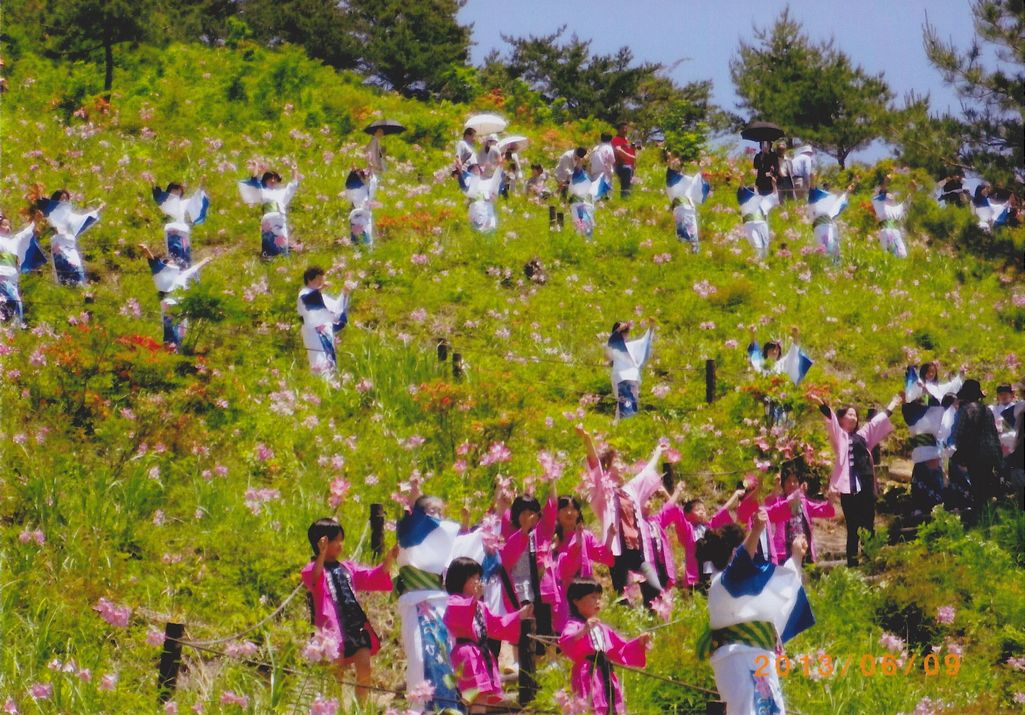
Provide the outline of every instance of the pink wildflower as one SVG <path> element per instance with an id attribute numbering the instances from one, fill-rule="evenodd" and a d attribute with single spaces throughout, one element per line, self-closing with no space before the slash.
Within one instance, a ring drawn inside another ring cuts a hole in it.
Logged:
<path id="1" fill-rule="evenodd" d="M 105 598 L 101 597 L 93 608 L 103 619 L 112 625 L 118 627 L 127 627 L 131 615 L 132 609 L 125 606 L 119 606 Z"/>

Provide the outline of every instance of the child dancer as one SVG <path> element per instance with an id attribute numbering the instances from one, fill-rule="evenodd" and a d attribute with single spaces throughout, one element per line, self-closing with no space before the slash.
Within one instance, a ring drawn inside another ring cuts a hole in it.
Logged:
<path id="1" fill-rule="evenodd" d="M 296 166 L 292 164 L 292 181 L 281 187 L 281 176 L 275 171 L 265 171 L 259 179 L 255 176 L 239 182 L 239 189 L 243 202 L 250 205 L 265 204 L 267 210 L 261 220 L 261 254 L 265 259 L 289 254 L 289 233 L 287 223 L 287 209 L 298 188 L 301 177 Z"/>
<path id="2" fill-rule="evenodd" d="M 813 187 L 808 193 L 808 207 L 814 235 L 823 249 L 835 262 L 839 262 L 840 256 L 839 231 L 835 221 L 838 216 L 847 206 L 849 194 L 855 186 L 851 183 L 841 195 L 834 194 L 822 187 Z"/>
<path id="3" fill-rule="evenodd" d="M 330 517 L 316 520 L 308 529 L 308 538 L 315 557 L 301 571 L 302 580 L 308 591 L 308 600 L 314 626 L 328 632 L 339 644 L 339 659 L 337 663 L 337 674 L 340 679 L 345 668 L 354 664 L 357 679 L 356 695 L 361 704 L 367 701 L 371 680 L 371 656 L 377 653 L 380 646 L 379 639 L 356 596 L 356 591 L 390 591 L 393 586 L 389 571 L 398 549 L 397 545 L 387 553 L 382 563 L 376 567 L 361 566 L 350 561 L 339 562 L 345 532 L 338 522 Z"/>
<path id="4" fill-rule="evenodd" d="M 164 226 L 167 253 L 171 260 L 183 269 L 192 265 L 191 237 L 191 225 L 199 225 L 205 221 L 209 207 L 209 200 L 202 186 L 186 199 L 184 186 L 179 183 L 171 182 L 164 191 L 158 186 L 153 187 L 152 194 L 161 211 L 172 220 Z"/>
<path id="5" fill-rule="evenodd" d="M 783 497 L 766 507 L 770 522 L 773 526 L 773 561 L 781 565 L 792 556 L 792 545 L 797 536 L 803 536 L 807 545 L 807 563 L 815 563 L 815 551 L 812 527 L 812 519 L 831 518 L 837 516 L 833 502 L 807 499 L 807 475 L 798 459 L 785 464 L 782 471 L 782 479 Z"/>
<path id="6" fill-rule="evenodd" d="M 573 663 L 571 678 L 572 689 L 577 696 L 590 703 L 595 715 L 623 715 L 627 712 L 620 683 L 613 669 L 614 664 L 643 668 L 646 664 L 646 648 L 651 638 L 650 634 L 644 634 L 628 642 L 598 619 L 602 586 L 592 579 L 577 579 L 568 588 L 568 597 L 571 618 L 558 642 L 562 651 Z"/>
<path id="7" fill-rule="evenodd" d="M 533 606 L 528 603 L 516 611 L 502 616 L 496 615 L 482 603 L 483 591 L 483 569 L 477 561 L 468 557 L 458 557 L 449 565 L 445 578 L 445 588 L 449 594 L 444 620 L 450 636 L 454 641 L 451 653 L 452 668 L 458 679 L 457 687 L 464 699 L 470 703 L 470 713 L 485 713 L 489 708 L 502 702 L 502 686 L 496 658 L 488 644 L 488 638 L 516 642 L 520 637 L 520 619 L 531 617 Z"/>
<path id="8" fill-rule="evenodd" d="M 684 585 L 691 587 L 697 586 L 706 588 L 713 572 L 711 563 L 700 559 L 698 555 L 698 545 L 708 530 L 718 528 L 733 523 L 732 511 L 748 493 L 747 489 L 738 487 L 720 510 L 709 520 L 705 504 L 698 498 L 684 502 L 682 509 L 674 500 L 664 516 L 664 522 L 673 525 L 678 539 L 685 552 L 685 568 Z"/>
<path id="9" fill-rule="evenodd" d="M 31 223 L 17 233 L 13 233 L 10 220 L 0 212 L 0 322 L 13 321 L 15 325 L 20 327 L 24 321 L 24 308 L 19 289 L 20 274 L 28 272 L 44 264 L 46 260 L 39 247 L 35 226 Z"/>
<path id="10" fill-rule="evenodd" d="M 569 604 L 566 591 L 576 578 L 594 578 L 594 564 L 602 564 L 611 568 L 616 561 L 611 549 L 616 533 L 614 524 L 609 526 L 604 544 L 590 531 L 584 527 L 580 503 L 574 496 L 560 495 L 556 503 L 557 516 L 553 554 L 558 581 L 553 608 L 552 620 L 554 633 L 561 634 L 569 619 Z"/>
<path id="11" fill-rule="evenodd" d="M 303 322 L 302 332 L 303 340 L 311 371 L 316 374 L 329 378 L 337 370 L 337 359 L 335 347 L 336 336 L 347 326 L 349 296 L 343 292 L 337 297 L 326 296 L 322 290 L 325 285 L 324 270 L 312 265 L 303 274 L 304 286 L 300 291 L 297 300 L 297 311 Z"/>
<path id="12" fill-rule="evenodd" d="M 103 205 L 85 213 L 76 213 L 70 201 L 70 193 L 62 189 L 53 193 L 50 199 L 41 199 L 37 205 L 53 229 L 52 250 L 56 281 L 61 285 L 84 286 L 86 282 L 84 265 L 78 245 L 78 237 L 99 220 L 99 213 Z"/>

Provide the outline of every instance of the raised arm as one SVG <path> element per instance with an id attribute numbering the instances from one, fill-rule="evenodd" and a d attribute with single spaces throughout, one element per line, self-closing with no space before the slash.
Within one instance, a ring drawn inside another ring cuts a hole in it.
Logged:
<path id="1" fill-rule="evenodd" d="M 768 516 L 766 511 L 763 507 L 756 514 L 753 519 L 751 528 L 743 543 L 743 547 L 751 558 L 755 557 L 761 535 L 768 523 Z"/>
<path id="2" fill-rule="evenodd" d="M 592 470 L 600 468 L 600 462 L 594 446 L 593 440 L 589 433 L 584 429 L 582 425 L 577 425 L 575 429 L 577 433 L 581 438 L 585 446 L 587 463 L 588 467 Z"/>

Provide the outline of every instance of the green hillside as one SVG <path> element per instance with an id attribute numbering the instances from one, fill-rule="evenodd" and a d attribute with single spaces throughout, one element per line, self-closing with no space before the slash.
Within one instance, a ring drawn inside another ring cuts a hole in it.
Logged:
<path id="1" fill-rule="evenodd" d="M 638 461 L 665 437 L 690 492 L 718 505 L 745 473 L 763 468 L 767 486 L 782 454 L 809 446 L 824 473 L 829 454 L 820 416 L 802 393 L 820 387 L 837 402 L 882 406 L 902 385 L 904 366 L 936 358 L 946 372 L 965 366 L 987 392 L 1021 374 L 1025 349 L 1021 227 L 987 239 L 966 210 L 942 209 L 924 192 L 914 199 L 908 226 L 909 259 L 897 260 L 879 249 L 869 197 L 881 167 L 857 167 L 832 182 L 860 182 L 842 221 L 843 261 L 837 266 L 817 252 L 803 210 L 791 205 L 772 215 L 773 256 L 759 265 L 740 229 L 734 194 L 748 163 L 715 153 L 700 162 L 714 189 L 701 214 L 702 250 L 695 256 L 675 238 L 656 149 L 642 151 L 635 196 L 601 205 L 593 241 L 549 228 L 548 207 L 517 196 L 499 204 L 499 230 L 488 236 L 469 230 L 464 197 L 446 171 L 463 121 L 472 110 L 502 111 L 501 96 L 484 105 L 423 104 L 374 90 L 289 48 L 272 51 L 244 44 L 236 49 L 178 45 L 123 53 L 111 104 L 103 103 L 95 65 L 51 62 L 27 53 L 9 63 L 3 104 L 0 209 L 13 218 L 35 194 L 67 187 L 78 205 L 106 202 L 101 221 L 80 239 L 91 284 L 83 291 L 56 286 L 48 268 L 21 280 L 28 329 L 0 331 L 0 696 L 26 713 L 137 713 L 154 711 L 159 647 L 150 635 L 169 621 L 185 623 L 190 639 L 241 638 L 209 646 L 234 657 L 187 648 L 176 699 L 181 712 L 307 712 L 315 697 L 348 698 L 326 670 L 303 661 L 309 619 L 301 593 L 275 618 L 250 631 L 292 592 L 307 558 L 306 527 L 317 517 L 337 513 L 356 558 L 369 560 L 368 505 L 382 502 L 391 520 L 414 485 L 445 498 L 454 519 L 465 501 L 475 521 L 484 513 L 498 478 L 541 489 L 538 451 L 558 451 L 567 466 L 560 489 L 577 492 L 584 451 L 573 429 L 580 422 Z M 1022 511 L 1008 508 L 966 535 L 954 517 L 941 516 L 912 543 L 880 549 L 863 571 L 813 570 L 809 594 L 820 623 L 794 643 L 791 655 L 884 656 L 892 632 L 916 655 L 961 653 L 958 672 L 785 677 L 787 702 L 797 712 L 915 712 L 926 697 L 939 713 L 1021 712 L 1025 631 Z M 162 244 L 164 218 L 150 197 L 151 185 L 204 178 L 212 213 L 192 234 L 194 256 L 216 256 L 187 300 L 192 322 L 182 355 L 162 349 L 158 300 L 137 243 Z M 334 288 L 352 288 L 351 318 L 340 345 L 338 386 L 309 374 L 294 305 L 303 269 L 323 265 Z M 241 204 L 236 185 L 252 162 L 267 162 L 283 174 L 292 159 L 305 177 L 288 214 L 296 253 L 270 263 L 259 259 L 259 209 Z M 363 125 L 383 116 L 401 121 L 410 130 L 386 141 L 391 163 L 378 195 L 374 249 L 349 245 L 345 176 L 362 161 Z M 603 345 L 613 321 L 651 319 L 657 332 L 636 418 L 616 424 Z M 703 597 L 679 594 L 670 626 L 658 631 L 648 671 L 705 688 L 715 688 L 711 670 L 692 650 L 706 614 Z M 749 340 L 789 336 L 793 328 L 815 365 L 801 389 L 753 375 L 744 350 Z M 601 125 L 587 122 L 549 126 L 542 108 L 511 118 L 510 130 L 532 138 L 523 158 L 553 167 L 558 154 L 578 143 L 594 144 Z M 705 693 L 625 673 L 631 713 L 704 711 Z M 373 594 L 365 602 L 385 642 L 373 668 L 382 686 L 401 688 L 403 664 L 393 600 Z M 792 405 L 796 426 L 789 434 L 766 433 L 764 397 Z M 611 606 L 607 618 L 628 634 L 656 624 L 646 612 Z M 551 709 L 554 691 L 569 687 L 569 661 L 554 659 L 538 707 Z M 102 598 L 133 610 L 127 627 L 112 626 L 93 609 Z M 439 337 L 463 358 L 462 378 L 436 356 Z M 908 452 L 903 424 L 884 446 L 884 462 Z M 716 360 L 716 401 L 706 405 L 705 360 Z M 548 275 L 544 284 L 526 279 L 522 266 L 536 256 Z M 509 447 L 509 461 L 480 466 L 495 442 Z M 52 683 L 49 697 L 34 700 L 29 688 Z M 943 605 L 957 612 L 949 625 L 936 619 Z M 912 176 L 899 175 L 896 188 L 906 192 Z"/>

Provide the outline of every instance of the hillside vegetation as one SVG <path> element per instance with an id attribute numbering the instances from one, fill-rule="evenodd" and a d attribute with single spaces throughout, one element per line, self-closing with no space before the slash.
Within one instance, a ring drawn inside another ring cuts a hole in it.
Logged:
<path id="1" fill-rule="evenodd" d="M 22 279 L 28 329 L 0 331 L 0 581 L 0 696 L 25 712 L 149 713 L 156 702 L 157 641 L 166 621 L 184 622 L 193 640 L 243 637 L 213 646 L 236 657 L 188 649 L 176 699 L 182 712 L 199 703 L 209 712 L 306 712 L 315 696 L 343 697 L 329 673 L 300 657 L 310 628 L 301 593 L 276 618 L 247 633 L 293 591 L 309 554 L 305 528 L 317 517 L 337 513 L 356 558 L 371 560 L 365 526 L 371 502 L 397 518 L 413 487 L 444 496 L 454 518 L 465 500 L 479 519 L 499 478 L 541 489 L 538 451 L 562 453 L 562 491 L 577 491 L 584 452 L 572 428 L 580 422 L 638 461 L 664 436 L 689 491 L 717 505 L 744 473 L 762 470 L 767 486 L 782 454 L 808 447 L 820 464 L 829 455 L 819 415 L 799 393 L 820 386 L 836 401 L 879 406 L 901 387 L 905 365 L 938 358 L 945 372 L 965 366 L 987 391 L 1022 372 L 1025 287 L 1021 273 L 1022 228 L 986 238 L 966 211 L 940 208 L 927 194 L 915 198 L 908 226 L 909 259 L 898 260 L 879 249 L 869 197 L 881 167 L 856 167 L 831 182 L 860 182 L 842 222 L 842 264 L 816 252 L 803 210 L 791 204 L 772 216 L 773 256 L 759 265 L 740 230 L 734 190 L 749 179 L 747 161 L 713 153 L 700 161 L 714 189 L 701 213 L 702 249 L 696 256 L 676 240 L 655 148 L 643 150 L 635 196 L 601 205 L 593 241 L 548 228 L 548 207 L 517 196 L 499 202 L 499 229 L 489 236 L 469 230 L 464 199 L 446 172 L 463 121 L 472 110 L 502 110 L 501 95 L 479 105 L 423 104 L 364 87 L 355 75 L 339 74 L 288 48 L 272 51 L 244 44 L 234 49 L 176 45 L 125 53 L 111 104 L 103 103 L 94 65 L 50 62 L 26 53 L 10 64 L 3 113 L 1 208 L 13 217 L 34 192 L 68 188 L 78 205 L 106 202 L 100 223 L 80 239 L 91 281 L 85 291 L 57 287 L 47 269 Z M 912 543 L 877 549 L 865 571 L 812 571 L 810 596 L 820 623 L 796 641 L 791 654 L 860 655 L 962 653 L 956 674 L 789 676 L 783 688 L 798 712 L 1020 712 L 1025 634 L 1022 511 L 1008 509 L 966 535 L 954 517 L 941 516 Z M 151 185 L 202 179 L 211 198 L 210 218 L 192 232 L 195 257 L 216 256 L 185 303 L 192 322 L 182 355 L 162 349 L 158 300 L 137 242 L 160 246 L 164 219 L 150 197 Z M 304 268 L 323 265 L 335 290 L 352 289 L 351 321 L 341 341 L 338 386 L 309 374 L 294 306 Z M 281 171 L 293 159 L 305 177 L 289 212 L 295 255 L 269 263 L 259 259 L 259 210 L 242 205 L 235 186 L 255 159 Z M 401 121 L 409 131 L 386 141 L 391 163 L 378 195 L 374 249 L 349 245 L 344 177 L 362 161 L 363 125 L 383 116 Z M 642 414 L 617 425 L 602 348 L 613 321 L 651 319 L 657 338 L 641 391 Z M 649 671 L 713 689 L 712 671 L 692 651 L 706 614 L 703 598 L 680 595 L 669 627 L 658 631 Z M 815 365 L 801 389 L 752 375 L 744 350 L 750 338 L 788 337 L 794 327 Z M 533 140 L 523 159 L 551 165 L 565 148 L 596 143 L 599 123 L 548 125 L 541 107 L 510 117 L 510 129 Z M 626 673 L 627 700 L 637 713 L 702 710 L 705 694 Z M 399 687 L 403 665 L 392 601 L 372 595 L 365 602 L 385 641 L 374 668 L 382 686 Z M 796 426 L 787 434 L 765 434 L 763 398 L 791 404 Z M 612 606 L 608 618 L 628 634 L 655 624 L 647 613 Z M 538 705 L 551 709 L 553 692 L 568 687 L 568 662 L 555 660 Z M 103 599 L 132 610 L 126 627 L 115 627 L 93 609 Z M 439 337 L 463 357 L 462 378 L 436 357 Z M 705 360 L 717 361 L 716 401 L 705 404 Z M 884 459 L 908 451 L 902 424 L 885 445 Z M 544 285 L 526 279 L 522 266 L 536 256 L 548 275 Z M 47 698 L 33 699 L 30 687 L 53 684 Z M 943 605 L 956 609 L 952 623 L 936 617 Z"/>

